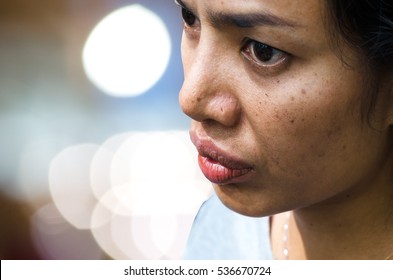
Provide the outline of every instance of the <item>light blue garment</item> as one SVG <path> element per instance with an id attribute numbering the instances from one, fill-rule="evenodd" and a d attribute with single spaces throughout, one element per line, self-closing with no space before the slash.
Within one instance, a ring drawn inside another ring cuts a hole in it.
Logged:
<path id="1" fill-rule="evenodd" d="M 223 205 L 216 195 L 212 195 L 201 207 L 195 219 L 188 241 L 185 252 L 184 259 L 198 260 L 211 260 L 215 259 L 224 260 L 241 260 L 272 259 L 272 253 L 269 234 L 269 218 L 252 218 L 235 213 Z"/>

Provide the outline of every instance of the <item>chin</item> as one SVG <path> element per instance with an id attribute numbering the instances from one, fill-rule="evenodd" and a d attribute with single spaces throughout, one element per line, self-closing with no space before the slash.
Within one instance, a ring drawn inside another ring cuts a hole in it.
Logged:
<path id="1" fill-rule="evenodd" d="M 258 199 L 258 196 L 252 193 L 244 193 L 244 189 L 234 185 L 226 185 L 222 186 L 218 185 L 213 185 L 216 193 L 218 197 L 225 206 L 233 211 L 245 216 L 254 217 L 264 217 L 273 215 L 284 211 L 280 211 L 277 209 L 275 209 L 274 205 L 270 205 L 271 203 L 264 202 L 262 199 Z"/>

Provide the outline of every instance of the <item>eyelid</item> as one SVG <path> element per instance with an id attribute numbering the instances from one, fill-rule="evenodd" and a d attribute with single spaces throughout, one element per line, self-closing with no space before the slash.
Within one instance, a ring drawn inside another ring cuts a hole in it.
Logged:
<path id="1" fill-rule="evenodd" d="M 176 4 L 184 11 L 193 15 L 194 18 L 195 16 L 195 22 L 191 25 L 189 25 L 183 18 L 184 31 L 185 29 L 186 33 L 192 37 L 196 36 L 200 31 L 201 26 L 200 21 L 197 15 L 190 9 L 181 1 L 179 0 L 175 0 L 175 4 Z"/>
<path id="2" fill-rule="evenodd" d="M 185 5 L 178 0 L 174 0 L 174 3 L 179 6 L 181 7 L 185 7 L 183 6 Z"/>
<path id="3" fill-rule="evenodd" d="M 195 16 L 196 16 L 196 13 L 190 8 L 186 6 L 183 2 L 178 0 L 174 0 L 175 4 L 181 8 L 186 10 L 187 11 L 191 13 Z"/>
<path id="4" fill-rule="evenodd" d="M 291 56 L 291 54 L 262 42 L 249 38 L 245 38 L 244 40 L 243 38 L 241 52 L 246 59 L 252 62 L 255 67 L 259 69 L 270 69 L 274 71 L 276 71 L 272 69 L 277 69 L 277 71 L 281 69 L 286 65 L 288 61 Z M 280 53 L 280 59 L 275 63 L 271 64 L 262 62 L 256 58 L 252 57 L 254 56 L 253 52 L 250 48 L 250 45 L 257 43 L 265 45 Z"/>
<path id="5" fill-rule="evenodd" d="M 285 54 L 289 55 L 289 53 L 283 50 L 263 42 L 247 37 L 243 39 L 241 43 L 243 47 L 241 48 L 245 48 L 248 45 L 252 43 L 256 43 L 265 45 L 273 49 Z"/>

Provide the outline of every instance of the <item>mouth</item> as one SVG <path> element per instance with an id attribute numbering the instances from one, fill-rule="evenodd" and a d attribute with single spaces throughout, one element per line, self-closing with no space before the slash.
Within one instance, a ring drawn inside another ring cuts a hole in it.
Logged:
<path id="1" fill-rule="evenodd" d="M 221 185 L 239 183 L 246 180 L 248 176 L 253 169 L 251 165 L 239 159 L 235 156 L 225 152 L 217 147 L 212 141 L 202 139 L 197 137 L 196 134 L 191 132 L 191 139 L 198 151 L 198 163 L 201 170 L 205 177 L 210 181 L 215 184 Z"/>

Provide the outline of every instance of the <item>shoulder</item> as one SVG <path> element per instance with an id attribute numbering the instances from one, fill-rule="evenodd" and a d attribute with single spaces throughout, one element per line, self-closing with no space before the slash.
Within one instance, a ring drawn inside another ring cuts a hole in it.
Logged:
<path id="1" fill-rule="evenodd" d="M 225 207 L 217 197 L 213 194 L 201 207 L 194 221 L 186 248 L 184 259 L 272 259 L 270 244 L 269 229 L 269 218 L 253 218 L 244 216 L 236 213 Z"/>

